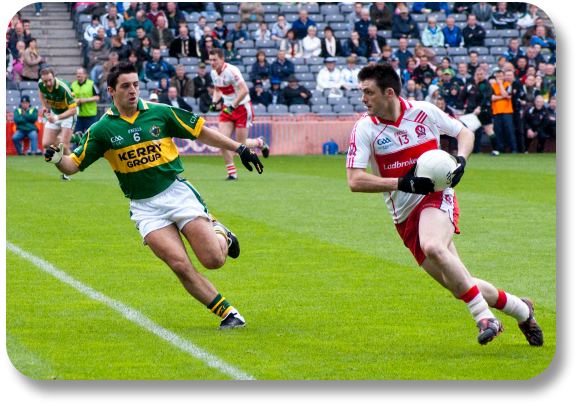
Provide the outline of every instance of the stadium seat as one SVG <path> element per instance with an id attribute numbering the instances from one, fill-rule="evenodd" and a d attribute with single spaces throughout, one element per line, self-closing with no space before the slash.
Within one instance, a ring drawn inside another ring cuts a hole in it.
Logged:
<path id="1" fill-rule="evenodd" d="M 187 23 L 196 23 L 198 20 L 199 19 L 194 17 L 196 16 L 190 15 L 185 15 L 185 19 Z M 224 17 L 226 18 L 227 16 Z M 225 19 L 223 20 L 226 21 Z"/>
<path id="2" fill-rule="evenodd" d="M 276 57 L 277 55 L 278 50 L 275 48 L 265 48 L 263 49 L 259 49 L 261 50 L 265 53 L 266 57 Z"/>
<path id="3" fill-rule="evenodd" d="M 32 89 L 36 90 L 38 89 L 38 85 L 37 82 L 33 81 L 22 81 L 24 82 L 20 82 L 19 86 L 20 90 Z"/>
<path id="4" fill-rule="evenodd" d="M 485 22 L 478 22 L 478 24 L 482 26 L 485 30 L 492 29 L 493 29 L 493 26 L 491 21 L 487 21 Z"/>
<path id="5" fill-rule="evenodd" d="M 279 8 L 277 5 L 273 4 L 263 4 L 264 12 L 266 13 L 270 13 L 279 14 Z"/>
<path id="6" fill-rule="evenodd" d="M 6 99 L 6 103 L 7 105 L 11 105 L 15 106 L 19 105 L 21 101 L 20 98 L 21 97 L 8 97 L 7 95 Z"/>
<path id="7" fill-rule="evenodd" d="M 141 89 L 140 91 L 139 89 L 139 97 L 143 99 L 148 100 L 149 94 L 149 90 L 145 89 Z"/>
<path id="8" fill-rule="evenodd" d="M 333 114 L 333 111 L 332 106 L 326 105 L 315 105 L 315 104 L 311 107 L 311 111 L 314 113 L 319 114 Z"/>
<path id="9" fill-rule="evenodd" d="M 447 55 L 447 51 L 446 48 L 442 47 L 438 47 L 436 48 L 432 48 L 436 54 L 436 56 L 442 56 L 442 57 Z"/>
<path id="10" fill-rule="evenodd" d="M 331 15 L 340 14 L 341 12 L 338 5 L 322 5 L 320 8 L 320 13 L 324 15 Z"/>
<path id="11" fill-rule="evenodd" d="M 496 30 L 500 32 L 499 33 L 500 37 L 509 39 L 510 38 L 518 38 L 520 35 L 519 31 L 516 29 L 506 29 L 504 30 Z"/>
<path id="12" fill-rule="evenodd" d="M 336 62 L 337 66 L 345 66 L 346 64 L 346 57 L 339 56 L 337 57 L 336 58 Z"/>
<path id="13" fill-rule="evenodd" d="M 342 4 L 340 8 L 340 12 L 345 15 L 349 14 L 354 11 L 354 4 L 352 3 L 348 4 Z"/>
<path id="14" fill-rule="evenodd" d="M 387 40 L 387 45 L 388 45 L 393 48 L 394 47 L 398 47 L 399 45 L 399 41 L 398 39 L 394 39 L 392 38 Z"/>
<path id="15" fill-rule="evenodd" d="M 320 14 L 310 14 L 309 13 L 308 18 L 314 21 L 318 24 L 323 22 L 324 20 L 324 16 Z M 319 32 L 319 29 L 318 30 Z"/>
<path id="16" fill-rule="evenodd" d="M 428 23 L 426 22 L 419 22 L 417 23 L 419 31 L 422 32 L 423 32 L 423 31 L 428 25 Z"/>
<path id="17" fill-rule="evenodd" d="M 324 105 L 328 104 L 327 99 L 328 98 L 321 96 L 312 97 L 310 98 L 310 102 L 314 105 Z"/>
<path id="18" fill-rule="evenodd" d="M 150 80 L 151 81 L 147 82 L 146 88 L 149 90 L 153 90 L 157 88 L 158 86 L 158 81 Z"/>
<path id="19" fill-rule="evenodd" d="M 378 30 L 378 35 L 380 35 L 387 39 L 389 43 L 389 38 L 390 40 L 392 37 L 392 31 L 390 30 L 380 30 L 379 32 Z"/>
<path id="20" fill-rule="evenodd" d="M 26 90 L 22 90 L 21 92 L 21 96 L 28 96 L 32 98 L 33 97 L 38 97 L 38 90 L 35 90 L 30 89 Z"/>
<path id="21" fill-rule="evenodd" d="M 19 98 L 21 97 L 21 93 L 19 90 L 15 89 L 16 90 L 7 90 L 6 95 L 7 98 Z M 7 82 L 7 86 L 8 84 L 9 83 L 14 83 L 12 82 Z"/>
<path id="22" fill-rule="evenodd" d="M 348 98 L 346 97 L 328 97 L 327 100 L 328 104 L 331 105 L 345 104 L 348 103 Z"/>
<path id="23" fill-rule="evenodd" d="M 243 48 L 238 50 L 238 54 L 242 57 L 254 57 L 257 55 L 257 49 L 253 48 Z M 244 58 L 243 59 L 244 62 Z"/>
<path id="24" fill-rule="evenodd" d="M 426 15 L 424 14 L 411 14 L 412 19 L 417 22 L 426 22 L 427 20 Z M 409 9 L 409 6 L 408 7 Z"/>
<path id="25" fill-rule="evenodd" d="M 345 91 L 345 96 L 348 97 L 361 97 L 361 91 L 358 89 L 351 89 Z"/>
<path id="26" fill-rule="evenodd" d="M 267 112 L 270 113 L 282 115 L 287 114 L 289 111 L 288 107 L 285 105 L 281 105 L 283 104 L 279 105 L 269 105 L 267 108 Z"/>
<path id="27" fill-rule="evenodd" d="M 339 114 L 350 113 L 355 113 L 354 107 L 348 104 L 341 104 L 339 105 L 333 105 L 333 110 L 334 112 Z"/>
<path id="28" fill-rule="evenodd" d="M 309 67 L 309 71 L 314 74 L 318 73 L 320 70 L 324 68 L 324 65 L 310 65 Z"/>
<path id="29" fill-rule="evenodd" d="M 214 23 L 218 17 L 219 18 L 220 18 L 220 14 L 216 13 L 214 14 L 209 14 L 205 15 L 205 16 L 207 23 Z"/>
<path id="30" fill-rule="evenodd" d="M 324 30 L 328 25 L 327 23 L 323 22 L 318 22 L 317 24 L 317 28 L 318 32 L 323 32 Z"/>
<path id="31" fill-rule="evenodd" d="M 87 14 L 78 14 L 78 18 L 77 22 L 80 26 L 83 23 L 91 23 L 92 16 Z"/>
<path id="32" fill-rule="evenodd" d="M 494 56 L 490 55 L 480 55 L 478 59 L 480 63 L 481 62 L 486 62 L 490 64 L 495 62 L 495 60 Z"/>
<path id="33" fill-rule="evenodd" d="M 341 22 L 345 21 L 345 16 L 340 14 L 332 14 L 330 15 L 326 15 L 325 18 L 325 22 L 329 22 L 327 23 L 334 22 Z"/>
<path id="34" fill-rule="evenodd" d="M 309 66 L 305 65 L 296 65 L 295 68 L 295 73 L 309 73 Z"/>
<path id="35" fill-rule="evenodd" d="M 415 47 L 421 40 L 417 38 L 410 38 L 406 41 L 408 42 L 408 47 Z"/>
<path id="36" fill-rule="evenodd" d="M 282 5 L 280 8 L 279 12 L 283 14 L 292 13 L 298 13 L 299 11 L 299 6 L 295 5 Z M 293 21 L 291 20 L 286 20 L 289 21 Z"/>
<path id="37" fill-rule="evenodd" d="M 487 47 L 470 47 L 469 51 L 474 51 L 478 52 L 479 55 L 488 55 L 489 53 L 489 51 Z"/>
<path id="38" fill-rule="evenodd" d="M 247 69 L 248 67 L 243 66 L 245 65 L 235 64 L 237 65 L 233 65 L 235 66 L 239 69 L 240 73 L 248 73 L 251 71 L 247 71 Z"/>
<path id="39" fill-rule="evenodd" d="M 361 100 L 362 96 L 360 95 L 357 96 L 349 97 L 349 104 L 353 105 L 358 104 L 363 104 Z"/>
<path id="40" fill-rule="evenodd" d="M 253 109 L 255 114 L 258 115 L 267 113 L 267 107 L 263 105 L 259 104 L 253 104 Z"/>
<path id="41" fill-rule="evenodd" d="M 169 49 L 167 48 L 163 49 L 160 49 L 161 55 L 163 57 L 168 57 L 169 55 Z"/>
<path id="42" fill-rule="evenodd" d="M 18 84 L 14 82 L 6 82 L 6 86 L 7 90 L 18 90 Z"/>
<path id="43" fill-rule="evenodd" d="M 185 64 L 185 73 L 188 74 L 195 74 L 198 72 L 197 65 L 195 65 Z"/>
<path id="44" fill-rule="evenodd" d="M 348 31 L 348 24 L 344 22 L 332 22 L 328 25 L 335 31 L 333 32 L 340 31 Z"/>
<path id="45" fill-rule="evenodd" d="M 267 23 L 275 23 L 277 20 L 278 14 L 265 14 L 264 17 L 264 21 Z"/>
<path id="46" fill-rule="evenodd" d="M 501 47 L 490 47 L 490 55 L 501 55 L 508 50 L 508 47 L 503 47 L 503 46 Z"/>
<path id="47" fill-rule="evenodd" d="M 500 37 L 500 30 L 489 29 L 491 30 L 486 30 L 486 38 L 496 38 Z"/>
<path id="48" fill-rule="evenodd" d="M 289 26 L 291 26 L 293 22 L 299 19 L 299 14 L 294 13 L 296 14 L 291 13 L 291 14 L 285 14 L 286 20 L 289 24 Z"/>
<path id="49" fill-rule="evenodd" d="M 255 44 L 253 40 L 248 40 L 241 42 L 237 40 L 234 44 L 234 48 L 237 49 L 250 48 L 254 48 L 255 46 Z"/>
<path id="50" fill-rule="evenodd" d="M 307 89 L 311 91 L 312 90 L 316 89 L 317 84 L 316 83 L 315 81 L 305 81 L 300 83 L 300 85 L 301 85 Z"/>
<path id="51" fill-rule="evenodd" d="M 353 107 L 354 111 L 357 112 L 361 112 L 363 113 L 367 111 L 367 109 L 365 105 L 363 104 L 354 104 Z"/>
<path id="52" fill-rule="evenodd" d="M 357 59 L 357 65 L 366 65 L 368 63 L 368 59 L 366 57 L 360 56 Z"/>
<path id="53" fill-rule="evenodd" d="M 298 81 L 302 82 L 311 81 L 315 81 L 315 78 L 313 74 L 308 72 L 306 73 L 296 73 L 295 75 L 298 80 Z"/>
<path id="54" fill-rule="evenodd" d="M 316 4 L 305 4 L 303 5 L 302 5 L 301 9 L 305 9 L 307 10 L 309 14 L 318 14 L 320 11 L 320 9 L 318 5 Z"/>
<path id="55" fill-rule="evenodd" d="M 453 64 L 457 66 L 458 63 L 463 62 L 469 63 L 469 56 L 463 55 L 456 55 L 458 56 L 453 56 L 451 59 L 453 63 Z"/>
<path id="56" fill-rule="evenodd" d="M 448 51 L 448 55 L 451 56 L 464 55 L 468 55 L 468 53 L 467 49 L 459 47 L 455 48 L 449 48 Z"/>
<path id="57" fill-rule="evenodd" d="M 241 21 L 241 15 L 237 14 L 225 14 L 223 21 L 225 25 L 229 24 L 233 24 Z"/>
<path id="58" fill-rule="evenodd" d="M 455 25 L 459 28 L 463 30 L 467 25 L 467 22 L 461 21 L 460 22 L 456 22 Z"/>
<path id="59" fill-rule="evenodd" d="M 259 49 L 268 48 L 275 48 L 276 50 L 277 46 L 276 41 L 272 40 L 259 40 L 255 41 L 255 47 Z"/>
<path id="60" fill-rule="evenodd" d="M 311 90 L 312 98 L 324 97 L 323 92 L 315 89 L 316 90 Z"/>
<path id="61" fill-rule="evenodd" d="M 334 34 L 335 38 L 338 39 L 343 40 L 341 39 L 346 39 L 350 38 L 350 32 L 346 30 L 341 30 L 339 31 L 335 31 Z"/>
<path id="62" fill-rule="evenodd" d="M 163 58 L 165 62 L 175 67 L 179 62 L 178 58 L 174 57 L 171 57 L 167 56 Z"/>
<path id="63" fill-rule="evenodd" d="M 295 105 L 289 106 L 289 112 L 295 114 L 307 114 L 311 112 L 310 106 L 303 104 L 298 104 L 300 105 Z"/>
<path id="64" fill-rule="evenodd" d="M 323 58 L 319 57 L 311 57 L 306 59 L 306 64 L 309 65 L 323 65 L 324 61 L 323 62 Z"/>
<path id="65" fill-rule="evenodd" d="M 181 58 L 179 59 L 179 63 L 185 65 L 197 65 L 199 62 L 199 58 L 193 57 L 184 57 L 186 58 Z"/>
<path id="66" fill-rule="evenodd" d="M 484 41 L 484 45 L 488 47 L 503 46 L 505 46 L 506 45 L 504 39 L 502 38 L 486 38 Z"/>

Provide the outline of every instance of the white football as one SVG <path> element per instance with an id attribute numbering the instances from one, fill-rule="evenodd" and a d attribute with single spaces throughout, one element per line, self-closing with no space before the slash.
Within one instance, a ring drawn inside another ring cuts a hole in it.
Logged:
<path id="1" fill-rule="evenodd" d="M 418 177 L 425 177 L 431 179 L 434 183 L 434 191 L 441 191 L 451 186 L 452 180 L 452 174 L 457 166 L 457 162 L 455 158 L 443 150 L 431 150 L 424 153 L 418 158 L 415 176 Z"/>

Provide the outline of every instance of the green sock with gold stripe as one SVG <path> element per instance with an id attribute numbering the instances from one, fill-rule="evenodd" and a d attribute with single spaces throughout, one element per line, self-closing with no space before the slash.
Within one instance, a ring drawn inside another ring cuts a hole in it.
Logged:
<path id="1" fill-rule="evenodd" d="M 229 302 L 219 293 L 215 298 L 207 307 L 213 313 L 222 318 L 226 316 L 232 308 Z"/>

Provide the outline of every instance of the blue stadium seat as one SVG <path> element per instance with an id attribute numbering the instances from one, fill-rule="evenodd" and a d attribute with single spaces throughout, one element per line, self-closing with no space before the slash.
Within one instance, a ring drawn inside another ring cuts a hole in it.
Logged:
<path id="1" fill-rule="evenodd" d="M 479 55 L 479 59 L 478 57 L 479 62 L 486 62 L 490 64 L 496 62 L 496 58 L 494 56 L 490 55 Z"/>
<path id="2" fill-rule="evenodd" d="M 308 72 L 306 73 L 296 73 L 295 75 L 298 80 L 298 81 L 302 82 L 311 81 L 315 81 L 315 78 L 313 74 Z"/>
<path id="3" fill-rule="evenodd" d="M 309 19 L 310 19 L 314 21 L 318 24 L 324 22 L 324 16 L 320 14 L 310 14 L 308 15 Z"/>
<path id="4" fill-rule="evenodd" d="M 388 46 L 389 44 L 389 39 L 393 38 L 392 37 L 392 31 L 390 30 L 379 30 L 378 33 L 378 35 L 380 35 L 387 39 L 388 39 Z"/>
<path id="5" fill-rule="evenodd" d="M 38 97 L 38 90 L 34 90 L 31 89 L 27 90 L 22 90 L 21 92 L 21 96 L 28 96 L 32 98 L 33 97 Z"/>
<path id="6" fill-rule="evenodd" d="M 261 24 L 257 23 L 249 23 L 246 30 L 250 37 L 252 37 L 254 32 L 260 28 L 259 25 Z"/>
<path id="7" fill-rule="evenodd" d="M 408 42 L 408 47 L 415 47 L 421 40 L 417 38 L 410 38 L 406 41 Z"/>
<path id="8" fill-rule="evenodd" d="M 299 19 L 299 14 L 296 14 L 293 13 L 289 14 L 285 14 L 286 20 L 289 24 L 291 26 L 293 22 Z"/>
<path id="9" fill-rule="evenodd" d="M 348 104 L 341 104 L 339 105 L 333 105 L 333 110 L 335 113 L 342 114 L 348 113 L 352 114 L 355 113 L 354 107 Z"/>
<path id="10" fill-rule="evenodd" d="M 486 38 L 484 41 L 484 45 L 487 46 L 491 47 L 500 46 L 505 46 L 506 44 L 503 38 Z"/>
<path id="11" fill-rule="evenodd" d="M 348 97 L 361 97 L 361 91 L 358 89 L 351 89 L 345 91 L 345 96 Z"/>
<path id="12" fill-rule="evenodd" d="M 427 20 L 426 15 L 424 14 L 412 14 L 412 19 L 417 22 L 426 22 Z"/>
<path id="13" fill-rule="evenodd" d="M 237 22 L 241 21 L 241 15 L 237 14 L 225 14 L 223 21 L 226 24 L 233 24 Z"/>
<path id="14" fill-rule="evenodd" d="M 163 58 L 165 62 L 175 67 L 179 62 L 178 58 L 174 57 L 167 56 Z"/>
<path id="15" fill-rule="evenodd" d="M 315 89 L 316 90 L 311 90 L 312 98 L 315 98 L 324 97 L 323 92 Z"/>
<path id="16" fill-rule="evenodd" d="M 354 11 L 354 4 L 352 3 L 348 3 L 350 4 L 342 4 L 340 8 L 340 12 L 345 15 L 349 14 Z"/>
<path id="17" fill-rule="evenodd" d="M 478 52 L 479 55 L 488 55 L 489 53 L 489 51 L 487 47 L 470 47 L 469 51 L 474 51 Z"/>
<path id="18" fill-rule="evenodd" d="M 328 104 L 327 102 L 327 98 L 322 96 L 318 96 L 314 97 L 313 96 L 310 98 L 310 102 L 314 105 L 324 105 Z"/>
<path id="19" fill-rule="evenodd" d="M 217 18 L 220 18 L 220 14 L 207 14 L 205 16 L 207 23 L 211 23 L 215 22 Z"/>
<path id="20" fill-rule="evenodd" d="M 18 90 L 18 84 L 14 82 L 6 82 L 6 86 L 7 90 Z"/>
<path id="21" fill-rule="evenodd" d="M 335 38 L 338 39 L 343 40 L 341 39 L 346 39 L 350 38 L 350 32 L 346 30 L 341 30 L 339 31 L 335 31 L 334 34 Z"/>
<path id="22" fill-rule="evenodd" d="M 358 55 L 357 61 L 357 65 L 365 65 L 369 62 L 368 61 L 367 57 L 359 56 Z"/>
<path id="23" fill-rule="evenodd" d="M 442 57 L 447 55 L 447 51 L 446 48 L 442 47 L 438 47 L 436 48 L 432 48 L 435 52 L 437 57 L 438 56 L 442 56 Z"/>
<path id="24" fill-rule="evenodd" d="M 6 95 L 7 98 L 19 98 L 21 97 L 21 93 L 20 91 L 16 89 L 17 90 L 7 90 Z M 9 83 L 15 83 L 13 82 L 7 82 L 7 86 L 8 84 Z"/>
<path id="25" fill-rule="evenodd" d="M 301 85 L 307 89 L 311 91 L 312 90 L 316 89 L 316 85 L 317 87 L 316 81 L 305 81 L 300 83 L 300 85 Z"/>
<path id="26" fill-rule="evenodd" d="M 193 57 L 184 57 L 179 59 L 179 63 L 185 65 L 197 65 L 199 62 L 199 58 Z"/>
<path id="27" fill-rule="evenodd" d="M 324 68 L 324 65 L 310 65 L 309 67 L 309 71 L 314 74 L 318 73 L 320 70 Z"/>
<path id="28" fill-rule="evenodd" d="M 255 46 L 255 44 L 253 40 L 248 40 L 241 42 L 237 40 L 236 42 L 235 40 L 234 47 L 235 49 L 250 48 L 254 48 Z"/>
<path id="29" fill-rule="evenodd" d="M 467 20 L 467 16 L 464 14 L 451 14 L 451 15 L 455 20 L 457 22 L 466 22 Z M 451 8 L 450 9 L 451 11 Z"/>
<path id="30" fill-rule="evenodd" d="M 311 111 L 310 106 L 303 104 L 298 104 L 300 105 L 295 105 L 289 106 L 289 112 L 295 114 L 309 114 Z"/>
<path id="31" fill-rule="evenodd" d="M 387 45 L 390 45 L 390 47 L 398 47 L 399 45 L 399 41 L 398 39 L 394 39 L 392 38 L 387 40 Z"/>
<path id="32" fill-rule="evenodd" d="M 185 67 L 185 73 L 188 74 L 196 74 L 198 71 L 197 65 L 190 65 L 186 64 Z"/>
<path id="33" fill-rule="evenodd" d="M 165 49 L 160 49 L 161 55 L 163 57 L 168 57 L 169 55 L 169 49 L 167 48 Z"/>
<path id="34" fill-rule="evenodd" d="M 253 104 L 253 109 L 255 114 L 258 115 L 267 113 L 267 107 L 263 105 L 257 104 Z"/>
<path id="35" fill-rule="evenodd" d="M 279 14 L 279 8 L 277 5 L 273 4 L 263 4 L 264 12 L 267 13 L 272 13 Z"/>
<path id="36" fill-rule="evenodd" d="M 463 30 L 467 25 L 467 22 L 461 21 L 460 22 L 456 22 L 455 25 L 459 28 Z"/>
<path id="37" fill-rule="evenodd" d="M 348 24 L 344 22 L 332 22 L 328 25 L 335 31 L 348 31 Z"/>
<path id="38" fill-rule="evenodd" d="M 20 97 L 8 97 L 7 95 L 6 100 L 6 104 L 8 105 L 17 106 L 19 105 L 21 101 Z"/>
<path id="39" fill-rule="evenodd" d="M 323 62 L 323 58 L 319 57 L 311 57 L 306 59 L 306 64 L 309 65 L 323 65 L 324 61 Z"/>
<path id="40" fill-rule="evenodd" d="M 364 113 L 368 110 L 364 104 L 354 104 L 353 107 L 354 111 L 360 113 L 358 112 Z"/>
<path id="41" fill-rule="evenodd" d="M 248 66 L 247 69 L 244 65 L 237 64 L 233 66 L 236 66 L 238 68 L 241 73 L 250 73 L 250 69 L 248 72 L 247 70 Z"/>
<path id="42" fill-rule="evenodd" d="M 264 17 L 264 21 L 268 23 L 275 23 L 277 20 L 278 14 L 265 14 Z"/>
<path id="43" fill-rule="evenodd" d="M 318 32 L 323 32 L 324 30 L 328 25 L 327 23 L 323 22 L 318 22 L 317 24 L 317 28 Z"/>
<path id="44" fill-rule="evenodd" d="M 277 46 L 276 41 L 272 40 L 258 40 L 256 41 L 255 42 L 255 47 L 259 49 L 268 48 L 277 48 Z"/>
<path id="45" fill-rule="evenodd" d="M 361 100 L 362 96 L 360 95 L 357 96 L 349 97 L 349 104 L 353 105 L 358 104 L 363 104 Z"/>
<path id="46" fill-rule="evenodd" d="M 448 54 L 446 54 L 450 56 L 463 55 L 467 55 L 468 53 L 467 49 L 459 47 L 455 47 L 457 48 L 449 48 L 448 50 Z"/>
<path id="47" fill-rule="evenodd" d="M 500 37 L 509 39 L 510 38 L 518 38 L 520 35 L 519 31 L 516 29 L 507 29 L 503 30 L 498 30 L 499 32 Z"/>
<path id="48" fill-rule="evenodd" d="M 303 9 L 303 8 L 307 10 L 309 14 L 318 14 L 320 11 L 320 9 L 318 5 L 316 4 L 305 4 L 300 8 Z"/>
<path id="49" fill-rule="evenodd" d="M 78 14 L 78 21 L 77 19 L 78 24 L 87 23 L 91 24 L 92 16 L 87 14 Z"/>
<path id="50" fill-rule="evenodd" d="M 309 66 L 305 65 L 296 65 L 295 68 L 295 73 L 308 73 L 309 71 Z"/>
<path id="51" fill-rule="evenodd" d="M 337 66 L 344 65 L 346 64 L 346 57 L 339 56 L 337 57 L 336 58 L 336 62 Z"/>
<path id="52" fill-rule="evenodd" d="M 500 37 L 500 30 L 489 29 L 491 30 L 486 30 L 486 38 L 496 38 Z"/>
<path id="53" fill-rule="evenodd" d="M 238 5 L 234 4 L 225 4 L 223 7 L 223 11 L 225 14 L 230 13 L 237 13 L 238 11 Z M 275 12 L 277 11 L 276 9 Z"/>
<path id="54" fill-rule="evenodd" d="M 333 110 L 331 106 L 327 105 L 319 105 L 313 104 L 312 108 L 311 106 L 311 111 L 316 114 L 333 114 Z"/>
<path id="55" fill-rule="evenodd" d="M 331 15 L 340 14 L 341 12 L 338 5 L 322 5 L 320 8 L 320 13 L 326 15 Z"/>
<path id="56" fill-rule="evenodd" d="M 265 49 L 261 49 L 265 54 L 268 57 L 276 57 L 277 55 L 278 50 L 275 48 L 263 48 Z"/>
<path id="57" fill-rule="evenodd" d="M 147 88 L 148 90 L 152 90 L 156 89 L 158 85 L 158 81 L 150 80 L 152 81 L 147 82 Z"/>
<path id="58" fill-rule="evenodd" d="M 328 97 L 328 104 L 331 105 L 347 104 L 349 102 L 347 97 Z"/>
<path id="59" fill-rule="evenodd" d="M 238 50 L 238 54 L 242 57 L 255 56 L 257 55 L 257 49 L 253 48 L 244 48 Z"/>
<path id="60" fill-rule="evenodd" d="M 279 12 L 283 14 L 292 13 L 298 13 L 299 11 L 299 7 L 296 5 L 282 5 L 280 8 Z"/>
<path id="61" fill-rule="evenodd" d="M 485 22 L 478 22 L 478 24 L 482 26 L 485 30 L 492 29 L 493 29 L 493 25 L 491 21 L 487 21 Z"/>
<path id="62" fill-rule="evenodd" d="M 503 47 L 490 47 L 490 55 L 501 55 L 508 50 L 508 47 L 501 46 Z"/>
<path id="63" fill-rule="evenodd" d="M 270 113 L 282 115 L 287 114 L 289 111 L 288 106 L 284 105 L 280 104 L 282 105 L 269 105 L 267 108 L 267 112 Z"/>
<path id="64" fill-rule="evenodd" d="M 341 22 L 345 21 L 345 16 L 340 14 L 331 14 L 325 16 L 325 22 Z"/>
<path id="65" fill-rule="evenodd" d="M 196 23 L 198 20 L 199 19 L 194 17 L 196 16 L 190 15 L 185 15 L 185 19 L 187 23 Z M 225 17 L 226 19 L 226 16 Z"/>
<path id="66" fill-rule="evenodd" d="M 294 65 L 304 65 L 305 63 L 303 59 L 304 58 L 295 58 L 287 57 L 287 59 L 291 61 Z"/>
<path id="67" fill-rule="evenodd" d="M 139 97 L 148 100 L 149 94 L 149 90 L 145 89 L 139 91 Z"/>
<path id="68" fill-rule="evenodd" d="M 422 32 L 423 32 L 423 31 L 428 25 L 428 23 L 426 22 L 419 22 L 417 23 L 419 31 Z"/>

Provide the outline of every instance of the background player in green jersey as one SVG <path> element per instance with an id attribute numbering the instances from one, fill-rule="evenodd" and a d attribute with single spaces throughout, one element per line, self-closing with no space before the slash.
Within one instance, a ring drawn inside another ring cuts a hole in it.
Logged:
<path id="1" fill-rule="evenodd" d="M 77 109 L 77 105 L 70 88 L 69 84 L 63 80 L 55 77 L 54 72 L 49 68 L 45 68 L 40 72 L 41 78 L 38 83 L 39 96 L 43 106 L 41 113 L 45 118 L 43 137 L 42 142 L 45 149 L 56 143 L 57 138 L 61 132 L 61 139 L 66 154 L 70 154 L 69 146 L 76 120 Z M 62 173 L 62 180 L 71 180 L 68 175 Z"/>
<path id="2" fill-rule="evenodd" d="M 224 266 L 227 255 L 236 258 L 240 252 L 239 243 L 235 235 L 209 214 L 203 200 L 192 185 L 178 175 L 183 169 L 177 149 L 171 137 L 193 139 L 211 146 L 238 152 L 242 162 L 248 170 L 252 171 L 252 163 L 260 174 L 263 168 L 256 154 L 246 147 L 203 125 L 206 120 L 186 111 L 163 104 L 147 103 L 139 98 L 138 75 L 134 66 L 127 62 L 121 62 L 112 68 L 107 78 L 108 91 L 114 100 L 109 109 L 98 122 L 92 125 L 82 139 L 79 147 L 70 155 L 66 155 L 61 144 L 57 147 L 51 146 L 45 152 L 46 161 L 54 163 L 60 172 L 69 175 L 82 171 L 101 157 L 107 159 L 118 177 L 120 186 L 127 197 L 131 198 L 130 207 L 131 217 L 144 240 L 154 253 L 172 269 L 188 292 L 222 319 L 219 330 L 245 326 L 245 322 L 239 312 L 220 295 L 212 284 L 194 268 L 188 256 L 179 232 L 184 235 L 201 264 L 207 269 L 216 269 Z"/>

